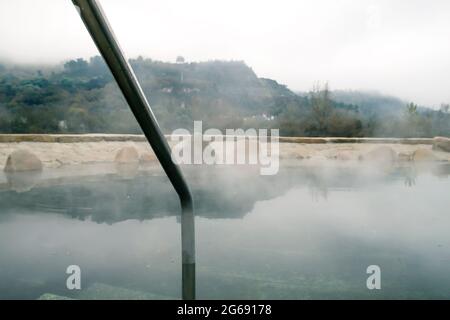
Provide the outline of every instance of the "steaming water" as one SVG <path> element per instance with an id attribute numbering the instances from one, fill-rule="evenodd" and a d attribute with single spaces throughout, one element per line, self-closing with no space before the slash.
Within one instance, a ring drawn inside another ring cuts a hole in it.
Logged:
<path id="1" fill-rule="evenodd" d="M 259 176 L 258 171 L 247 168 L 189 168 L 187 174 L 196 199 L 197 285 L 199 298 L 341 299 L 350 298 L 450 298 L 450 183 L 448 166 L 440 165 L 430 168 L 401 167 L 377 169 L 361 168 L 357 166 L 344 168 L 299 166 L 293 168 L 283 167 L 277 176 Z M 81 299 L 106 299 L 110 298 L 147 299 L 179 298 L 181 281 L 179 205 L 170 184 L 162 174 L 142 171 L 128 176 L 111 174 L 79 179 L 40 179 L 33 188 L 19 188 L 20 193 L 4 186 L 0 194 L 0 298 L 37 298 L 46 292 Z M 73 264 L 80 265 L 82 274 L 82 289 L 71 291 L 66 288 L 66 267 Z M 381 290 L 368 290 L 366 286 L 366 267 L 377 264 L 381 269 Z"/>

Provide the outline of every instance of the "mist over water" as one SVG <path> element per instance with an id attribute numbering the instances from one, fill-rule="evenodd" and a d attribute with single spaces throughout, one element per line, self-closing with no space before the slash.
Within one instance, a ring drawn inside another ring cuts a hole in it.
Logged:
<path id="1" fill-rule="evenodd" d="M 258 170 L 244 167 L 187 167 L 187 177 L 191 184 L 196 202 L 197 282 L 199 298 L 249 298 L 298 299 L 321 298 L 449 298 L 450 278 L 447 271 L 450 265 L 449 207 L 450 167 L 440 164 L 432 167 L 420 167 L 310 166 L 282 167 L 277 176 L 259 176 Z M 107 298 L 179 298 L 181 279 L 179 205 L 175 194 L 166 178 L 157 170 L 152 172 L 139 171 L 132 177 L 112 174 L 86 178 L 73 178 L 55 183 L 44 179 L 28 191 L 20 192 L 3 188 L 0 194 L 1 213 L 0 218 L 0 298 L 36 298 L 46 292 L 84 299 Z M 65 285 L 67 265 L 78 264 L 82 271 L 82 291 L 68 291 Z M 382 290 L 368 290 L 366 286 L 366 268 L 373 264 L 381 266 Z"/>
<path id="2" fill-rule="evenodd" d="M 305 1 L 164 1 L 102 1 L 105 17 L 79 4 L 76 11 L 71 1 L 0 1 L 0 158 L 4 170 L 0 170 L 0 299 L 180 299 L 194 296 L 199 299 L 450 299 L 450 139 L 450 41 L 450 2 L 417 0 Z M 81 288 L 70 291 L 68 266 L 81 269 Z M 188 189 L 176 168 L 168 169 L 168 150 L 161 140 L 158 127 L 168 140 L 172 158 L 188 182 Z M 370 291 L 369 270 L 380 270 L 381 286 Z M 192 246 L 190 213 L 195 212 L 195 254 Z M 160 165 L 166 168 L 180 194 L 179 198 Z M 106 16 L 115 36 L 105 32 Z M 194 211 L 189 200 L 189 189 L 194 196 Z M 180 198 L 186 215 L 181 216 Z M 238 143 L 222 144 L 223 139 Z M 270 143 L 263 138 L 270 132 Z"/>

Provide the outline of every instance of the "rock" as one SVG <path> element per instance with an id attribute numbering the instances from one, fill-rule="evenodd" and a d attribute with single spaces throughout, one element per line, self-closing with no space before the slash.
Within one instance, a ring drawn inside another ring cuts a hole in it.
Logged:
<path id="1" fill-rule="evenodd" d="M 390 147 L 386 146 L 381 146 L 372 150 L 365 155 L 361 156 L 360 155 L 360 160 L 383 163 L 391 163 L 396 161 L 397 159 L 397 155 L 395 151 Z"/>
<path id="2" fill-rule="evenodd" d="M 150 152 L 145 152 L 141 154 L 139 160 L 142 163 L 149 163 L 157 161 L 156 155 Z"/>
<path id="3" fill-rule="evenodd" d="M 336 159 L 340 161 L 348 161 L 352 160 L 352 155 L 350 151 L 340 151 L 335 155 L 335 159 Z"/>
<path id="4" fill-rule="evenodd" d="M 401 161 L 411 161 L 412 159 L 412 155 L 413 154 L 409 153 L 400 152 L 398 155 L 398 160 Z"/>
<path id="5" fill-rule="evenodd" d="M 53 294 L 49 293 L 45 293 L 36 299 L 39 300 L 74 300 L 74 299 L 69 297 Z"/>
<path id="6" fill-rule="evenodd" d="M 413 153 L 412 158 L 414 162 L 426 162 L 437 161 L 439 160 L 433 152 L 433 151 L 426 149 L 425 149 L 421 148 L 423 149 L 418 149 Z"/>
<path id="7" fill-rule="evenodd" d="M 450 152 L 450 138 L 444 137 L 435 137 L 433 140 L 433 149 L 440 150 L 448 152 Z"/>
<path id="8" fill-rule="evenodd" d="M 18 193 L 26 192 L 31 190 L 41 179 L 42 171 L 38 171 L 34 170 L 34 171 L 10 172 L 4 172 L 7 179 L 8 187 Z"/>
<path id="9" fill-rule="evenodd" d="M 131 179 L 135 177 L 138 173 L 139 161 L 140 160 L 138 152 L 135 147 L 131 146 L 121 147 L 117 153 L 115 158 L 116 168 L 116 172 L 123 178 L 127 179 Z"/>
<path id="10" fill-rule="evenodd" d="M 116 162 L 115 166 L 116 170 L 116 173 L 121 177 L 125 179 L 132 179 L 136 177 L 138 173 L 139 166 L 139 162 Z"/>
<path id="11" fill-rule="evenodd" d="M 14 150 L 8 157 L 4 169 L 5 172 L 12 172 L 33 171 L 41 171 L 43 167 L 41 160 L 34 154 L 26 150 Z"/>
<path id="12" fill-rule="evenodd" d="M 116 163 L 138 163 L 139 161 L 139 156 L 138 152 L 135 147 L 129 146 L 125 146 L 127 147 L 123 147 L 116 153 L 115 160 Z"/>

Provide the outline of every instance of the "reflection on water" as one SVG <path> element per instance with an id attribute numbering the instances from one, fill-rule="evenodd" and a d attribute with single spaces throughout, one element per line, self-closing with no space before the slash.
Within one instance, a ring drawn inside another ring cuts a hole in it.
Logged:
<path id="1" fill-rule="evenodd" d="M 41 177 L 42 171 L 32 171 L 28 172 L 4 172 L 7 182 L 7 186 L 12 190 L 18 193 L 25 192 L 29 191 L 34 188 L 39 181 Z"/>
<path id="2" fill-rule="evenodd" d="M 327 166 L 281 168 L 277 176 L 259 176 L 257 170 L 245 168 L 186 168 L 196 201 L 197 227 L 197 285 L 199 298 L 290 298 L 297 299 L 320 298 L 450 298 L 450 263 L 449 206 L 450 168 L 447 163 L 430 167 L 399 167 L 376 170 L 357 166 L 338 168 Z M 83 299 L 108 298 L 154 299 L 179 298 L 181 281 L 179 203 L 167 179 L 161 174 L 150 174 L 132 169 L 113 174 L 84 178 L 36 182 L 35 176 L 30 187 L 17 190 L 15 177 L 9 176 L 7 184 L 0 193 L 0 298 L 36 298 L 47 292 Z M 68 291 L 65 286 L 66 266 L 78 264 L 82 270 L 82 291 Z M 382 272 L 382 291 L 369 291 L 366 287 L 366 267 L 373 264 L 380 265 Z"/>

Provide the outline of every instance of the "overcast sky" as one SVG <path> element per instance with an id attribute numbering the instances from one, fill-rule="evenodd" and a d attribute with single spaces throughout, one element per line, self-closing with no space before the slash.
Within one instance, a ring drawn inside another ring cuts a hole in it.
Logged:
<path id="1" fill-rule="evenodd" d="M 375 90 L 436 108 L 442 102 L 450 102 L 450 0 L 292 0 L 256 1 L 232 0 L 126 0 L 102 0 L 101 3 L 120 42 L 128 57 L 142 56 L 165 61 L 175 61 L 176 55 L 183 55 L 188 62 L 214 59 L 243 60 L 261 77 L 272 78 L 294 90 L 308 91 L 316 81 L 329 81 L 331 89 L 356 89 Z M 78 57 L 88 57 L 98 53 L 70 0 L 0 0 L 0 60 L 18 63 L 52 63 Z"/>

